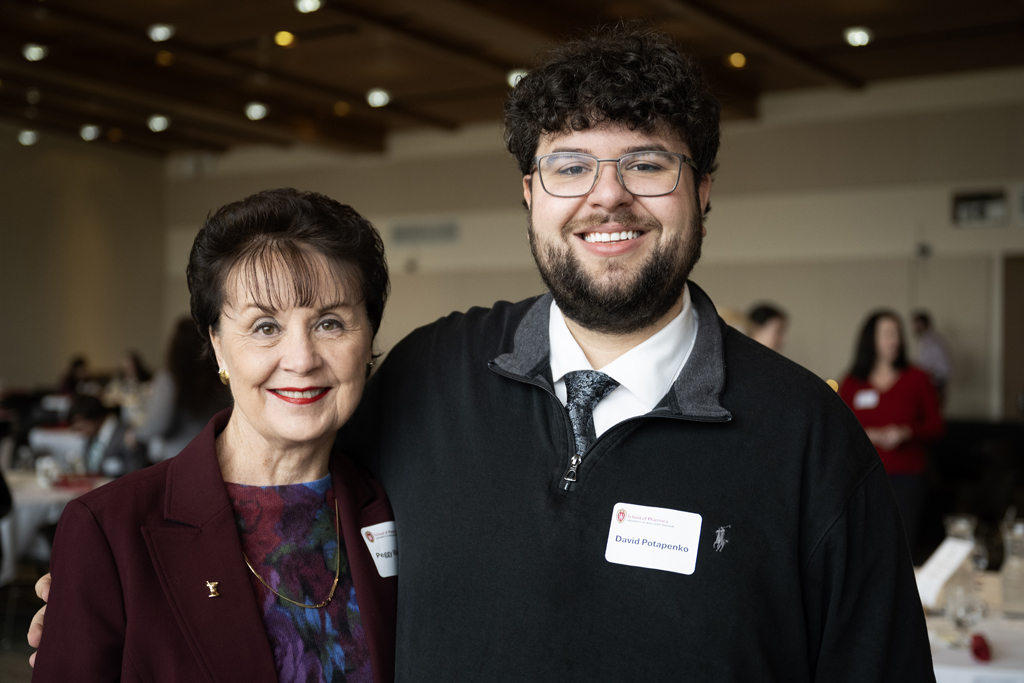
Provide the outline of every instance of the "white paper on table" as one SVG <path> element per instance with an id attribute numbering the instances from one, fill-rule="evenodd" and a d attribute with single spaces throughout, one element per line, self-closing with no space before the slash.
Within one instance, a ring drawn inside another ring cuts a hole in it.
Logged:
<path id="1" fill-rule="evenodd" d="M 937 608 L 937 602 L 942 590 L 946 583 L 960 567 L 971 553 L 974 547 L 974 541 L 947 537 L 916 574 L 918 588 L 922 602 L 929 609 Z"/>

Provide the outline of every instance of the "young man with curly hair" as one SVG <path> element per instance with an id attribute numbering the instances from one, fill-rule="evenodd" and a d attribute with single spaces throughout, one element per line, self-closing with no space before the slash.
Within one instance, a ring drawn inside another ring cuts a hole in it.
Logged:
<path id="1" fill-rule="evenodd" d="M 549 293 L 533 299 L 455 314 L 414 332 L 389 354 L 340 442 L 359 451 L 387 488 L 396 512 L 400 559 L 397 679 L 401 681 L 932 681 L 929 646 L 909 553 L 883 467 L 854 417 L 824 381 L 722 323 L 709 297 L 687 278 L 699 258 L 719 142 L 719 107 L 696 64 L 680 55 L 667 37 L 635 27 L 617 27 L 560 46 L 517 84 L 505 108 L 505 139 L 522 172 L 529 241 Z"/>
<path id="2" fill-rule="evenodd" d="M 719 142 L 719 108 L 696 65 L 680 55 L 667 37 L 632 27 L 617 27 L 562 45 L 517 84 L 506 107 L 506 143 L 521 167 L 530 245 L 550 292 L 538 298 L 455 314 L 418 330 L 396 346 L 368 386 L 359 410 L 339 436 L 340 447 L 364 460 L 388 491 L 395 512 L 399 555 L 397 681 L 712 681 L 861 682 L 934 680 L 927 637 L 909 554 L 883 467 L 853 415 L 819 378 L 723 324 L 708 296 L 687 277 L 699 258 Z"/>

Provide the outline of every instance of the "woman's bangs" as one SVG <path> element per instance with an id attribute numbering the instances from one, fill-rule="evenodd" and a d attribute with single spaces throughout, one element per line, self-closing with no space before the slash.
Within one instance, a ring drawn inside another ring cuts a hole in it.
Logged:
<path id="1" fill-rule="evenodd" d="M 295 307 L 319 309 L 346 302 L 351 303 L 359 298 L 357 283 L 346 265 L 334 261 L 306 246 L 297 244 L 290 240 L 266 240 L 251 245 L 240 257 L 233 271 L 241 289 L 252 303 L 261 308 L 279 311 Z"/>

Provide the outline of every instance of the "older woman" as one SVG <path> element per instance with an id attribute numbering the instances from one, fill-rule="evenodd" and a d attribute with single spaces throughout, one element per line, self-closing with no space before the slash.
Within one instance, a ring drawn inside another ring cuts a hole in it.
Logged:
<path id="1" fill-rule="evenodd" d="M 354 413 L 373 359 L 372 349 L 389 286 L 381 241 L 375 229 L 352 209 L 317 194 L 276 189 L 226 206 L 210 217 L 194 242 L 187 271 L 193 318 L 212 348 L 222 380 L 230 385 L 235 408 L 219 413 L 177 457 L 109 484 L 69 504 L 58 527 L 51 566 L 54 579 L 34 681 L 388 681 L 392 679 L 396 588 L 393 515 L 380 485 L 332 447 L 339 427 Z"/>

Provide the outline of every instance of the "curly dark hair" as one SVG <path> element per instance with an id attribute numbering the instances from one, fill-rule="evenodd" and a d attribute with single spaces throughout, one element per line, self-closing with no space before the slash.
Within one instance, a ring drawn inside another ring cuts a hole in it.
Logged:
<path id="1" fill-rule="evenodd" d="M 628 23 L 596 30 L 580 38 L 557 46 L 515 86 L 505 105 L 504 138 L 506 146 L 516 159 L 523 174 L 529 175 L 541 135 L 584 130 L 606 122 L 617 123 L 650 134 L 663 126 L 675 133 L 686 143 L 697 166 L 696 184 L 717 169 L 716 158 L 720 142 L 720 103 L 709 91 L 706 76 L 698 63 L 679 52 L 670 38 L 640 24 Z"/>
<path id="2" fill-rule="evenodd" d="M 313 306 L 323 298 L 325 289 L 335 284 L 354 285 L 365 306 L 373 334 L 378 333 L 390 287 L 382 240 L 376 229 L 354 209 L 318 193 L 298 191 L 290 188 L 263 191 L 222 207 L 208 218 L 193 243 L 186 272 L 192 317 L 202 336 L 208 343 L 211 327 L 216 332 L 224 302 L 224 287 L 229 271 L 238 266 L 246 287 L 259 299 L 264 297 L 272 307 L 280 304 L 279 283 L 273 282 L 276 265 L 283 265 L 291 279 L 283 288 L 292 290 L 295 306 Z M 339 268 L 334 275 L 347 282 L 325 283 L 316 259 L 321 256 Z"/>

